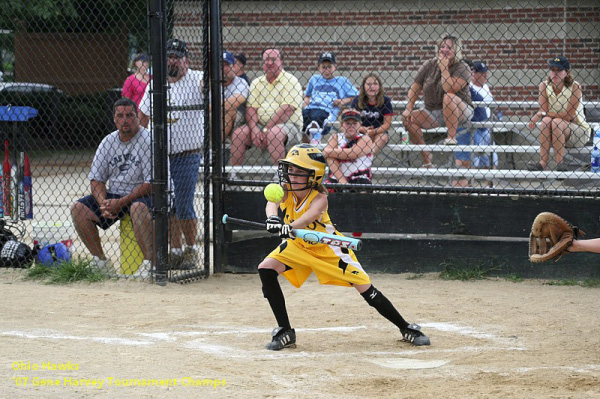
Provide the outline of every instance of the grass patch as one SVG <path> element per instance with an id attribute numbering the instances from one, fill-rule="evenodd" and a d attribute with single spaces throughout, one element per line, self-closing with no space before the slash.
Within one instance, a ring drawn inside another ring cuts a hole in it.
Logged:
<path id="1" fill-rule="evenodd" d="M 587 288 L 599 288 L 600 286 L 600 279 L 595 279 L 585 278 L 580 284 L 580 286 Z"/>
<path id="2" fill-rule="evenodd" d="M 545 283 L 545 285 L 558 286 L 580 286 L 586 288 L 600 288 L 600 279 L 585 278 L 584 280 L 567 279 L 561 280 L 550 281 Z"/>
<path id="3" fill-rule="evenodd" d="M 62 262 L 54 267 L 49 267 L 39 264 L 27 270 L 26 279 L 46 281 L 49 284 L 64 284 L 82 281 L 93 282 L 105 281 L 109 277 L 104 273 L 94 270 L 90 266 L 90 261 L 83 259 L 74 259 L 68 262 Z"/>
<path id="4" fill-rule="evenodd" d="M 545 285 L 556 286 L 574 286 L 579 285 L 577 281 L 578 280 L 570 279 L 563 279 L 565 280 L 560 280 L 550 281 L 546 283 L 545 284 Z"/>
<path id="5" fill-rule="evenodd" d="M 507 280 L 512 282 L 515 283 L 523 282 L 524 280 L 524 278 L 520 275 L 516 273 L 514 273 L 504 276 L 503 277 Z"/>
<path id="6" fill-rule="evenodd" d="M 421 279 L 425 276 L 421 273 L 417 273 L 419 274 L 412 274 L 410 275 L 405 279 L 410 280 L 414 280 Z"/>
<path id="7" fill-rule="evenodd" d="M 462 280 L 460 281 L 479 280 L 486 279 L 490 274 L 490 272 L 499 270 L 498 268 L 492 267 L 487 267 L 482 263 L 475 265 L 462 262 L 450 261 L 446 261 L 441 264 L 443 268 L 440 274 L 440 278 L 444 280 Z"/>

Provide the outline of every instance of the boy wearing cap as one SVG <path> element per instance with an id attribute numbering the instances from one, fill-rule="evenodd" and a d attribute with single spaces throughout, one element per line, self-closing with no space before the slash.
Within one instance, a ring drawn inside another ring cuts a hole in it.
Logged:
<path id="1" fill-rule="evenodd" d="M 553 147 L 557 171 L 566 171 L 570 169 L 563 160 L 566 147 L 584 147 L 590 137 L 590 126 L 586 121 L 584 113 L 582 92 L 580 84 L 573 79 L 570 72 L 571 66 L 568 60 L 561 55 L 550 60 L 549 65 L 550 69 L 547 80 L 540 83 L 538 101 L 541 108 L 532 118 L 527 127 L 533 129 L 539 121 L 540 135 L 540 161 L 536 163 L 532 162 L 528 163 L 527 168 L 533 171 L 547 170 L 550 156 L 550 149 Z"/>
<path id="2" fill-rule="evenodd" d="M 470 66 L 472 73 L 472 77 L 469 86 L 470 93 L 472 101 L 480 101 L 490 103 L 494 100 L 490 89 L 487 83 L 487 74 L 489 69 L 486 63 L 478 61 L 472 63 L 468 60 L 463 60 Z M 464 127 L 457 128 L 457 138 L 458 144 L 465 145 L 489 145 L 493 144 L 493 139 L 490 129 L 486 128 L 478 128 L 473 131 L 473 141 L 471 144 L 471 133 Z M 491 116 L 491 110 L 487 107 L 478 107 L 474 109 L 471 121 L 478 122 L 487 121 Z M 455 155 L 457 167 L 469 168 L 471 165 L 471 152 L 457 152 Z M 490 167 L 490 157 L 485 154 L 475 155 L 473 161 L 473 165 L 477 168 Z M 494 152 L 492 162 L 494 166 L 498 166 L 498 156 Z M 455 186 L 468 186 L 468 181 L 462 180 Z"/>
<path id="3" fill-rule="evenodd" d="M 359 184 L 371 184 L 371 180 L 372 176 L 371 169 L 373 157 L 372 154 L 374 147 L 373 140 L 366 134 L 359 133 L 359 130 L 362 125 L 362 118 L 361 114 L 358 110 L 350 108 L 342 111 L 340 116 L 341 124 L 341 132 L 331 136 L 323 152 L 328 164 L 330 171 L 328 182 L 346 184 L 350 183 Z"/>
<path id="4" fill-rule="evenodd" d="M 335 76 L 336 66 L 336 60 L 334 52 L 323 52 L 318 60 L 318 69 L 320 73 L 312 76 L 305 91 L 303 115 L 303 131 L 305 135 L 305 140 L 308 141 L 308 129 L 322 129 L 322 135 L 328 134 L 332 126 L 324 126 L 326 119 L 330 122 L 335 121 L 341 108 L 349 104 L 356 95 L 358 95 L 358 91 L 346 77 L 340 76 Z"/>
<path id="5" fill-rule="evenodd" d="M 234 54 L 235 63 L 233 67 L 234 71 L 236 75 L 244 80 L 250 85 L 250 80 L 246 73 L 245 73 L 244 69 L 246 65 L 247 61 L 246 57 L 244 53 L 239 53 L 235 55 Z"/>
<path id="6" fill-rule="evenodd" d="M 232 53 L 225 51 L 223 54 L 222 66 L 223 64 L 223 82 L 224 114 L 223 141 L 227 138 L 235 127 L 241 126 L 244 121 L 244 117 L 246 110 L 246 103 L 249 93 L 249 84 L 243 79 L 236 75 L 234 68 L 236 61 Z"/>

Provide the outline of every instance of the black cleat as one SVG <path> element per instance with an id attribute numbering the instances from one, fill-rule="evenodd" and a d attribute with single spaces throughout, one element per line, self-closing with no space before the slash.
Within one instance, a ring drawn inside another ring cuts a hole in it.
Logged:
<path id="1" fill-rule="evenodd" d="M 424 334 L 420 331 L 421 327 L 416 324 L 409 324 L 406 328 L 400 329 L 403 337 L 403 341 L 409 342 L 416 346 L 426 346 L 430 345 L 430 339 Z"/>
<path id="2" fill-rule="evenodd" d="M 285 348 L 296 348 L 296 337 L 294 329 L 287 329 L 283 327 L 277 327 L 272 332 L 273 340 L 264 347 L 269 350 L 278 351 Z"/>

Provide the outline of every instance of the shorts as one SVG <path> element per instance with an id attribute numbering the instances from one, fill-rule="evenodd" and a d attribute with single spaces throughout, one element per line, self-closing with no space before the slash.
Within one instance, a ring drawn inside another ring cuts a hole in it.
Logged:
<path id="1" fill-rule="evenodd" d="M 428 112 L 428 113 L 438 127 L 445 127 L 445 121 L 443 117 L 443 109 L 436 110 L 432 110 L 425 108 L 423 109 Z M 467 105 L 466 111 L 462 115 L 459 121 L 459 127 L 469 127 L 471 126 L 470 122 L 473 116 L 474 110 L 473 108 Z"/>
<path id="2" fill-rule="evenodd" d="M 197 218 L 194 206 L 194 200 L 195 192 L 198 180 L 199 170 L 202 163 L 202 154 L 200 152 L 182 155 L 170 155 L 171 178 L 173 183 L 174 193 L 174 209 L 178 220 L 192 220 Z"/>
<path id="3" fill-rule="evenodd" d="M 322 128 L 326 119 L 329 117 L 330 113 L 322 109 L 316 108 L 312 108 L 308 109 L 304 109 L 302 112 L 303 118 L 303 122 L 302 133 L 306 135 L 306 130 L 308 126 L 312 121 L 316 121 L 319 125 Z M 322 136 L 326 135 L 332 130 L 330 125 L 321 131 Z"/>
<path id="4" fill-rule="evenodd" d="M 287 266 L 286 270 L 282 275 L 295 287 L 300 288 L 313 271 L 316 275 L 320 284 L 347 286 L 370 284 L 369 277 L 360 264 L 352 250 L 321 244 L 311 245 L 305 247 L 295 242 L 302 239 L 297 238 L 285 240 L 266 257 L 275 259 Z"/>
<path id="5" fill-rule="evenodd" d="M 290 122 L 286 122 L 286 123 L 275 125 L 282 129 L 286 133 L 287 139 L 286 146 L 292 146 L 301 143 L 302 140 L 301 135 L 301 131 L 298 126 Z M 257 125 L 262 132 L 264 125 L 258 124 Z"/>
<path id="6" fill-rule="evenodd" d="M 100 206 L 93 195 L 88 195 L 76 201 L 81 203 L 88 208 L 93 211 L 99 220 L 98 226 L 104 230 L 106 230 L 119 220 L 126 216 L 129 212 L 131 204 L 139 202 L 144 203 L 150 211 L 153 207 L 153 202 L 152 197 L 140 197 L 132 201 L 132 202 L 129 206 L 122 208 L 115 219 L 110 219 L 103 217 L 100 208 Z M 118 199 L 124 196 L 107 192 L 106 199 Z"/>
<path id="7" fill-rule="evenodd" d="M 571 131 L 571 134 L 569 138 L 566 143 L 566 147 L 577 148 L 583 147 L 590 141 L 591 133 L 591 128 L 587 127 L 572 122 L 568 124 Z"/>

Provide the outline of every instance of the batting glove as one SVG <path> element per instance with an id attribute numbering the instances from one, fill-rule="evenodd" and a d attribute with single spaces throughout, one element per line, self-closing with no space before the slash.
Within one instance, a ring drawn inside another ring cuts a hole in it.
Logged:
<path id="1" fill-rule="evenodd" d="M 270 233 L 274 234 L 276 233 L 280 233 L 283 224 L 282 219 L 278 216 L 270 216 L 266 221 L 266 230 Z"/>
<path id="2" fill-rule="evenodd" d="M 285 225 L 282 225 L 280 230 L 279 233 L 279 237 L 283 239 L 287 239 L 289 238 L 293 239 L 294 238 L 292 225 L 287 224 L 283 224 Z"/>

